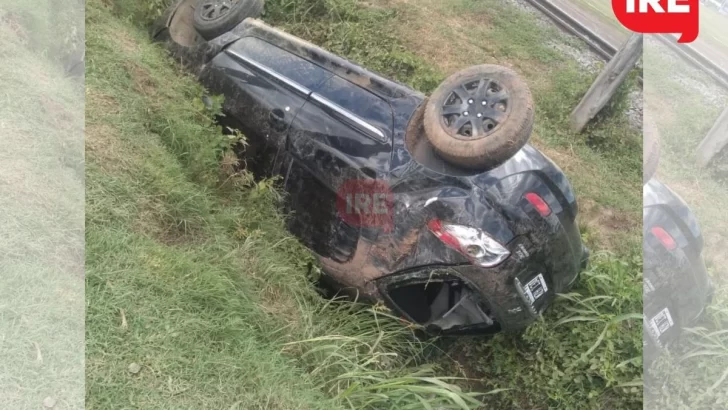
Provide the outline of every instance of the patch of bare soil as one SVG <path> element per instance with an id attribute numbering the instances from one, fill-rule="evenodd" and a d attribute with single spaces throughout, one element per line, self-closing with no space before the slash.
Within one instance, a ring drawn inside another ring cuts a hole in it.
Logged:
<path id="1" fill-rule="evenodd" d="M 642 224 L 641 214 L 633 214 L 621 212 L 612 208 L 603 206 L 588 198 L 580 197 L 578 201 L 579 209 L 578 222 L 586 226 L 589 231 L 596 233 L 595 239 L 602 249 L 611 250 L 616 250 L 623 241 L 624 235 Z M 531 143 L 546 155 L 557 163 L 566 174 L 582 172 L 586 165 L 574 152 L 562 151 L 547 147 L 538 142 L 538 137 L 533 135 Z"/>
<path id="2" fill-rule="evenodd" d="M 580 212 L 579 217 L 580 222 L 586 226 L 591 231 L 598 232 L 596 239 L 602 248 L 612 250 L 618 248 L 623 240 L 625 234 L 633 230 L 637 227 L 641 226 L 642 220 L 635 220 L 635 218 L 628 214 L 616 211 L 608 207 L 604 207 L 589 199 L 581 199 L 579 203 Z"/>

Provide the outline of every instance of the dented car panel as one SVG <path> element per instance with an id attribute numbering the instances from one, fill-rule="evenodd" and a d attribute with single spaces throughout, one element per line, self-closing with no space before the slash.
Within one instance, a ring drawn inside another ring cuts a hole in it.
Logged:
<path id="1" fill-rule="evenodd" d="M 578 210 L 574 193 L 562 170 L 530 144 L 500 166 L 486 171 L 463 170 L 440 159 L 429 144 L 420 123 L 426 96 L 254 19 L 247 19 L 229 32 L 207 43 L 174 24 L 185 27 L 192 0 L 181 1 L 159 20 L 152 33 L 215 94 L 224 94 L 224 119 L 245 133 L 251 148 L 245 151 L 246 162 L 257 175 L 282 175 L 289 212 L 288 228 L 319 256 L 326 279 L 340 289 L 372 302 L 384 302 L 398 314 L 433 331 L 451 334 L 490 333 L 502 330 L 520 330 L 534 321 L 556 296 L 570 287 L 588 261 L 588 251 L 583 245 L 575 219 Z M 341 216 L 342 188 L 352 181 L 375 181 L 387 203 L 386 225 L 366 225 Z M 468 246 L 453 242 L 449 232 L 468 235 Z M 540 202 L 532 203 L 525 194 L 534 194 Z"/>

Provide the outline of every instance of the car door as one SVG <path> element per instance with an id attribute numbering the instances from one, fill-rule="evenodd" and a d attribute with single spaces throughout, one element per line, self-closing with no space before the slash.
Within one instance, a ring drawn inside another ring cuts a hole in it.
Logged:
<path id="1" fill-rule="evenodd" d="M 338 76 L 332 76 L 313 92 L 294 120 L 288 138 L 287 150 L 289 157 L 285 186 L 290 196 L 290 208 L 292 212 L 289 229 L 320 255 L 342 262 L 348 261 L 351 257 L 361 234 L 376 235 L 377 227 L 362 227 L 341 215 L 337 207 L 337 201 L 342 201 L 340 190 L 350 180 L 383 180 L 389 170 L 392 147 L 392 111 L 388 102 L 376 95 Z"/>
<path id="2" fill-rule="evenodd" d="M 244 133 L 248 140 L 245 158 L 247 166 L 258 176 L 268 176 L 275 173 L 273 167 L 279 152 L 285 142 L 291 123 L 313 90 L 333 75 L 330 72 L 300 57 L 256 37 L 249 36 L 236 41 L 215 57 L 203 70 L 200 77 L 203 83 L 215 94 L 221 94 L 225 96 L 223 108 L 226 118 L 222 119 L 223 124 L 239 129 Z"/>

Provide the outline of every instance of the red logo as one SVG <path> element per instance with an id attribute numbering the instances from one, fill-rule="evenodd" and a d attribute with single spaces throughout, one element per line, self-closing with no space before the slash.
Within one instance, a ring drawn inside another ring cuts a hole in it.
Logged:
<path id="1" fill-rule="evenodd" d="M 699 32 L 699 0 L 612 0 L 612 7 L 616 17 L 625 27 L 634 32 L 649 34 L 663 33 L 661 34 L 681 33 L 678 43 L 690 43 L 697 39 Z"/>
<path id="2" fill-rule="evenodd" d="M 337 210 L 341 218 L 352 226 L 365 227 L 381 227 L 386 232 L 390 232 L 393 226 L 393 195 L 387 184 L 381 180 L 365 179 L 352 179 L 344 182 L 338 189 L 337 202 Z"/>

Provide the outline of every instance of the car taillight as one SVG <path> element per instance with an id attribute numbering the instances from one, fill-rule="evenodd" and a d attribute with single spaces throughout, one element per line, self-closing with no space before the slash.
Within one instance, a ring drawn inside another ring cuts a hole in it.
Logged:
<path id="1" fill-rule="evenodd" d="M 666 249 L 671 251 L 677 249 L 677 244 L 673 237 L 662 227 L 656 226 L 651 229 L 652 234 L 661 242 Z"/>
<path id="2" fill-rule="evenodd" d="M 441 241 L 447 246 L 454 249 L 468 258 L 475 264 L 485 267 L 492 267 L 498 265 L 508 257 L 510 253 L 505 247 L 479 229 L 467 226 L 444 223 L 437 219 L 433 219 L 428 224 L 428 229 Z"/>
<path id="3" fill-rule="evenodd" d="M 532 192 L 525 194 L 525 197 L 528 201 L 539 213 L 542 217 L 546 217 L 550 215 L 552 211 L 549 206 L 542 197 L 535 193 Z"/>

